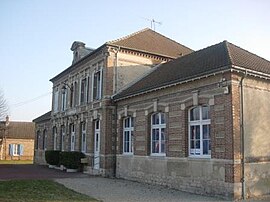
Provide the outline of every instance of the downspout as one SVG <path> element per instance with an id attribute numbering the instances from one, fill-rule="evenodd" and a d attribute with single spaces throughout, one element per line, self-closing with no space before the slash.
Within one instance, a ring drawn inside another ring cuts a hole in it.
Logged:
<path id="1" fill-rule="evenodd" d="M 241 171 L 242 178 L 241 176 L 242 190 L 242 199 L 246 199 L 246 195 L 245 178 L 245 151 L 244 126 L 244 92 L 243 85 L 244 79 L 245 79 L 247 75 L 247 71 L 245 71 L 245 73 L 242 77 L 240 81 L 240 94 L 241 92 L 240 99 L 240 120 L 241 118 L 240 126 L 240 130 L 241 148 Z"/>

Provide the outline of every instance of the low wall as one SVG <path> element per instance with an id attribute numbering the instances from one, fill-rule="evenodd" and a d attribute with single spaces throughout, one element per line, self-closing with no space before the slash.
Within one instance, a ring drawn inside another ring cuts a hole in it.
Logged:
<path id="1" fill-rule="evenodd" d="M 229 183 L 225 182 L 225 167 L 226 161 L 210 159 L 175 158 L 143 156 L 131 156 L 117 155 L 117 162 L 116 177 L 142 182 L 161 185 L 176 189 L 193 193 L 217 196 L 225 198 L 240 198 L 241 190 L 241 183 Z"/>

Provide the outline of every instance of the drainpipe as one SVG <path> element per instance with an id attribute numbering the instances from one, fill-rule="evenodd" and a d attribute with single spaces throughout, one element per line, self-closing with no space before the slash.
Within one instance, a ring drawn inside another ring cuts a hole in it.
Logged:
<path id="1" fill-rule="evenodd" d="M 245 79 L 247 75 L 247 71 L 245 71 L 245 73 L 242 77 L 240 83 L 240 94 L 241 92 L 240 101 L 240 121 L 241 121 L 240 125 L 240 129 L 241 147 L 241 168 L 242 174 L 241 172 L 242 178 L 241 177 L 242 188 L 242 198 L 245 199 L 246 199 L 246 195 L 245 178 L 245 154 L 244 129 L 244 92 L 243 85 L 244 79 Z"/>

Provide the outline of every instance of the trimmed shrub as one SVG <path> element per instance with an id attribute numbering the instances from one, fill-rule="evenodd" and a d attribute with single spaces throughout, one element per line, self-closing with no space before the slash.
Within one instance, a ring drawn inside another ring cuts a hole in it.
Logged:
<path id="1" fill-rule="evenodd" d="M 81 168 L 81 158 L 84 158 L 85 156 L 82 152 L 72 151 L 63 151 L 65 152 L 60 152 L 60 165 L 62 165 L 69 169 L 77 169 Z"/>
<path id="2" fill-rule="evenodd" d="M 45 152 L 45 158 L 46 162 L 50 165 L 59 165 L 59 159 L 60 151 L 56 150 L 48 150 L 46 151 Z"/>

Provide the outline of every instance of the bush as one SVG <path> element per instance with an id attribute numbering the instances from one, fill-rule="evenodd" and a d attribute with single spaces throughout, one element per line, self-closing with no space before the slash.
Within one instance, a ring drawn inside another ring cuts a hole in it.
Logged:
<path id="1" fill-rule="evenodd" d="M 77 169 L 81 168 L 81 158 L 84 158 L 85 156 L 82 152 L 78 152 L 74 151 L 70 152 L 66 151 L 67 152 L 63 151 L 65 152 L 60 152 L 60 164 L 64 166 L 69 169 Z"/>
<path id="2" fill-rule="evenodd" d="M 48 150 L 46 151 L 45 152 L 45 158 L 46 162 L 50 165 L 59 165 L 59 159 L 60 151 L 56 150 Z"/>

